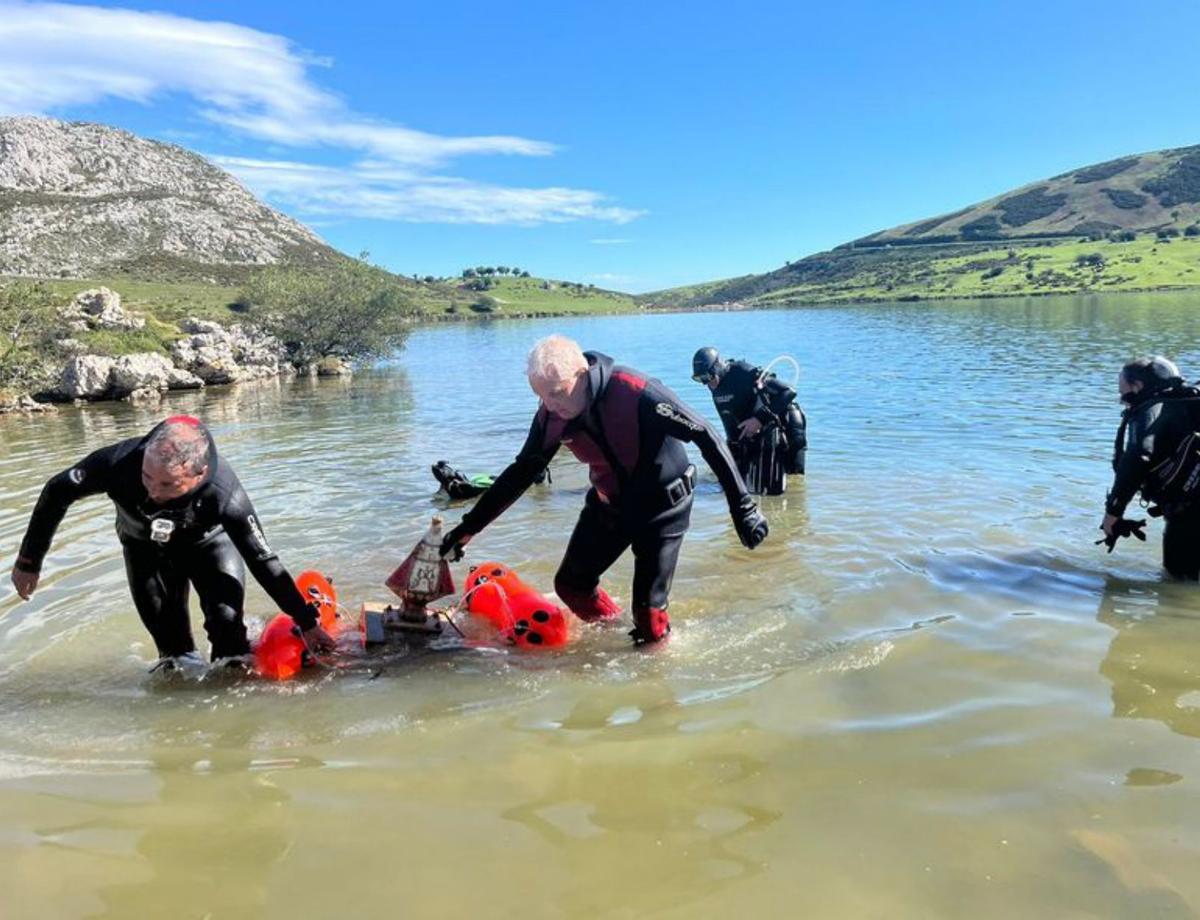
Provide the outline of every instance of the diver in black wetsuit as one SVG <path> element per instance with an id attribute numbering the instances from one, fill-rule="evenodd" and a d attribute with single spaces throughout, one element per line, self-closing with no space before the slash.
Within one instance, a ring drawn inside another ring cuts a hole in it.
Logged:
<path id="1" fill-rule="evenodd" d="M 773 375 L 742 360 L 723 361 L 715 348 L 705 347 L 698 350 L 693 357 L 693 379 L 709 388 L 726 433 L 727 443 L 751 489 L 770 494 L 783 492 L 785 473 L 804 474 L 807 443 L 807 422 L 803 412 L 796 403 L 796 392 Z"/>
<path id="2" fill-rule="evenodd" d="M 36 590 L 42 565 L 55 532 L 70 505 L 83 497 L 104 493 L 116 504 L 116 530 L 124 551 L 126 573 L 137 611 L 157 645 L 161 666 L 170 669 L 178 658 L 195 654 L 188 612 L 189 582 L 198 592 L 213 661 L 238 659 L 251 651 L 243 618 L 245 563 L 272 599 L 295 620 L 310 648 L 330 648 L 334 642 L 318 625 L 316 610 L 306 601 L 266 540 L 255 511 L 232 468 L 220 460 L 209 432 L 196 418 L 175 415 L 156 426 L 148 435 L 101 448 L 47 482 L 33 512 L 12 573 L 12 582 L 24 600 Z"/>
<path id="3" fill-rule="evenodd" d="M 539 342 L 530 353 L 528 374 L 531 386 L 541 401 L 525 443 L 517 457 L 443 541 L 441 553 L 459 558 L 463 547 L 526 491 L 563 443 L 588 466 L 592 485 L 555 579 L 555 592 L 575 614 L 586 620 L 610 618 L 621 612 L 599 584 L 600 576 L 631 546 L 635 557 L 632 605 L 635 628 L 631 634 L 637 643 L 656 642 L 669 633 L 668 596 L 684 534 L 690 522 L 695 470 L 689 463 L 683 441 L 695 443 L 721 483 L 741 542 L 751 550 L 768 535 L 768 523 L 758 510 L 719 435 L 663 385 L 631 369 L 617 366 L 604 354 L 580 351 L 578 344 L 561 336 L 552 336 Z"/>
<path id="4" fill-rule="evenodd" d="M 1119 377 L 1119 397 L 1126 406 L 1114 445 L 1113 459 L 1114 481 L 1107 499 L 1101 527 L 1111 548 L 1118 536 L 1141 536 L 1139 523 L 1122 519 L 1123 512 L 1138 491 L 1152 505 L 1151 516 L 1164 516 L 1163 564 L 1168 573 L 1176 577 L 1195 580 L 1200 578 L 1200 491 L 1195 484 L 1200 475 L 1200 458 L 1194 445 L 1189 450 L 1189 436 L 1200 431 L 1200 389 L 1186 384 L 1174 363 L 1163 357 L 1140 358 L 1124 366 Z"/>

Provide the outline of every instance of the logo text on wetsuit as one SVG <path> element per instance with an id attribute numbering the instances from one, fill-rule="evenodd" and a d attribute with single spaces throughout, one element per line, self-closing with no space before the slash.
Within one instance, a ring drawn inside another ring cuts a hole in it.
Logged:
<path id="1" fill-rule="evenodd" d="M 261 548 L 264 555 L 270 555 L 272 551 L 258 522 L 255 515 L 248 515 L 247 522 L 253 537 L 257 542 Z"/>
<path id="2" fill-rule="evenodd" d="M 689 419 L 673 407 L 663 401 L 656 405 L 656 411 L 659 415 L 672 420 L 694 431 L 703 431 L 703 426 Z"/>

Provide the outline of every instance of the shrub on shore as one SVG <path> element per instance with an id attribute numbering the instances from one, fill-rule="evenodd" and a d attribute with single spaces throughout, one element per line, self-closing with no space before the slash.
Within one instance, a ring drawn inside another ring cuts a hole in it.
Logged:
<path id="1" fill-rule="evenodd" d="M 50 362 L 56 351 L 54 336 L 57 324 L 56 298 L 48 287 L 43 284 L 13 281 L 0 286 L 0 389 L 15 392 L 35 391 L 45 385 L 52 374 Z"/>
<path id="2" fill-rule="evenodd" d="M 403 346 L 408 330 L 407 319 L 419 312 L 401 285 L 384 270 L 347 259 L 319 272 L 280 267 L 267 268 L 251 279 L 242 289 L 242 301 L 248 308 L 252 321 L 278 338 L 287 350 L 289 360 L 298 365 L 311 363 L 328 356 L 352 360 L 367 360 L 392 354 Z"/>

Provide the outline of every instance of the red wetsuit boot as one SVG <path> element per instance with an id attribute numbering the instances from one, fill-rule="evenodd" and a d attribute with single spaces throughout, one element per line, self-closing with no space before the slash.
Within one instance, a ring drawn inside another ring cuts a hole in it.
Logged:
<path id="1" fill-rule="evenodd" d="M 666 609 L 662 608 L 636 607 L 634 611 L 635 628 L 629 634 L 636 644 L 640 645 L 659 642 L 665 638 L 670 631 L 670 622 Z"/>
<path id="2" fill-rule="evenodd" d="M 623 611 L 603 588 L 597 587 L 591 594 L 587 594 L 559 585 L 558 596 L 572 611 L 577 616 L 586 622 L 593 622 L 610 620 L 620 616 Z"/>

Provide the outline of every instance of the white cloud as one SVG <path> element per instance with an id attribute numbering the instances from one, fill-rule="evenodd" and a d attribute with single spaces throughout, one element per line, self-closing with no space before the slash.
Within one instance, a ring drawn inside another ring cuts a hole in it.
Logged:
<path id="1" fill-rule="evenodd" d="M 295 162 L 218 156 L 210 159 L 232 173 L 261 196 L 302 213 L 320 216 L 351 216 L 415 222 L 496 224 L 505 223 L 530 224 L 563 222 L 582 219 L 604 220 L 622 224 L 637 218 L 642 212 L 606 204 L 604 197 L 595 192 L 565 188 L 524 188 L 504 187 L 457 178 L 434 175 L 378 162 L 364 162 L 342 169 Z"/>
<path id="2" fill-rule="evenodd" d="M 61 4 L 0 0 L 0 113 L 44 112 L 59 107 L 96 103 L 110 96 L 147 104 L 177 92 L 196 99 L 205 118 L 251 137 L 292 146 L 324 145 L 358 150 L 397 162 L 430 166 L 467 154 L 549 155 L 556 148 L 545 142 L 510 136 L 447 137 L 426 133 L 358 114 L 309 79 L 309 67 L 329 64 L 300 51 L 286 38 L 230 23 L 195 20 L 162 13 Z"/>
<path id="3" fill-rule="evenodd" d="M 221 161 L 254 189 L 303 214 L 378 217 L 398 220 L 485 223 L 533 223 L 591 219 L 624 223 L 642 212 L 610 205 L 598 192 L 566 188 L 511 188 L 442 175 L 433 171 L 456 158 L 471 155 L 548 156 L 557 148 L 548 142 L 504 135 L 450 137 L 427 133 L 357 112 L 312 80 L 311 70 L 331 63 L 301 51 L 288 38 L 225 22 L 204 21 L 162 13 L 18 0 L 0 0 L 0 114 L 47 113 L 116 98 L 150 105 L 175 96 L 189 97 L 202 117 L 239 135 L 286 147 L 327 146 L 366 160 L 343 168 L 245 159 Z"/>

